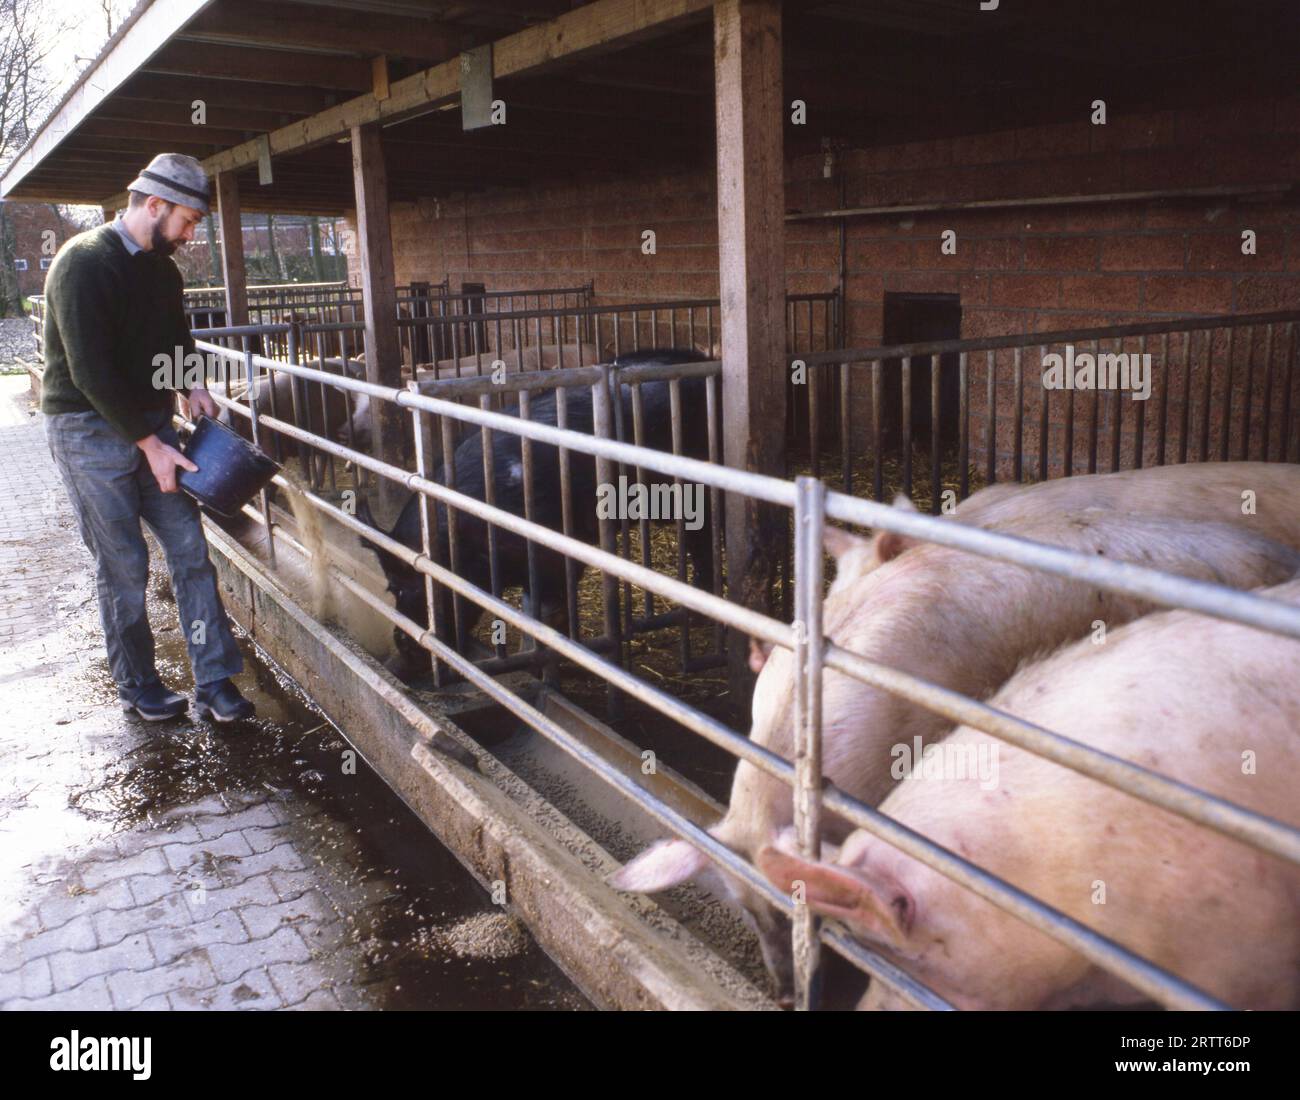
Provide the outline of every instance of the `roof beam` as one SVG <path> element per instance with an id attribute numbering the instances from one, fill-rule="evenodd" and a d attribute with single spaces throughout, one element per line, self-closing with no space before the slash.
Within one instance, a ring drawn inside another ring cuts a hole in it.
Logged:
<path id="1" fill-rule="evenodd" d="M 713 0 L 598 0 L 588 5 L 496 41 L 493 45 L 493 72 L 496 79 L 542 71 L 555 64 L 629 44 L 707 17 Z M 295 152 L 335 139 L 362 124 L 402 120 L 458 97 L 460 60 L 456 58 L 392 83 L 389 97 L 381 101 L 369 92 L 321 113 L 273 131 L 268 137 L 273 157 Z M 203 164 L 210 175 L 256 164 L 262 145 L 254 139 L 208 158 Z"/>
<path id="2" fill-rule="evenodd" d="M 152 139 L 161 143 L 176 141 L 195 141 L 202 138 L 200 143 L 218 146 L 224 146 L 246 139 L 247 131 L 195 125 L 186 123 L 171 124 L 136 120 L 130 123 L 130 136 L 137 139 Z M 122 134 L 123 124 L 112 119 L 101 119 L 95 117 L 82 124 L 76 134 L 92 137 L 111 138 Z"/>
<path id="3" fill-rule="evenodd" d="M 205 97 L 204 123 L 198 125 L 192 121 L 193 116 L 192 99 L 167 103 L 148 100 L 133 100 L 117 96 L 97 111 L 94 117 L 95 121 L 108 120 L 124 123 L 148 122 L 188 127 L 199 135 L 207 127 L 242 132 L 254 132 L 265 132 L 291 121 L 291 116 L 271 110 L 256 110 L 249 108 L 231 108 L 209 103 Z"/>
<path id="4" fill-rule="evenodd" d="M 173 40 L 141 67 L 141 71 L 209 78 L 250 81 L 265 85 L 286 84 L 357 92 L 371 87 L 371 68 L 369 62 L 353 57 Z"/>
<path id="5" fill-rule="evenodd" d="M 247 108 L 280 112 L 286 115 L 311 115 L 327 109 L 340 101 L 337 93 L 313 88 L 278 85 L 274 88 L 273 104 L 268 101 L 268 90 L 264 85 L 229 80 L 211 81 L 203 90 L 202 97 L 210 109 L 215 106 L 232 109 Z M 115 97 L 136 101 L 179 102 L 189 104 L 197 97 L 194 82 L 184 77 L 158 73 L 140 72 L 124 83 Z"/>
<path id="6" fill-rule="evenodd" d="M 259 47 L 275 44 L 324 48 L 365 56 L 380 54 L 418 59 L 430 62 L 441 61 L 460 52 L 463 33 L 431 19 L 392 15 L 377 19 L 373 13 L 354 10 L 331 10 L 325 18 L 319 9 L 267 0 L 222 0 L 221 4 L 206 11 L 185 28 L 182 38 L 189 41 L 245 42 Z"/>

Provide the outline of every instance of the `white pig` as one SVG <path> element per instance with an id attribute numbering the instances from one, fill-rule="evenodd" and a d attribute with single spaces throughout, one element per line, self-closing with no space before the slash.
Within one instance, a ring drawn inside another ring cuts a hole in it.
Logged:
<path id="1" fill-rule="evenodd" d="M 874 661 L 979 699 L 998 689 L 1022 661 L 1086 635 L 1098 620 L 1113 628 L 1152 610 L 1149 603 L 1070 579 L 926 543 L 869 572 L 840 575 L 824 603 L 824 632 L 838 645 Z M 1277 583 L 1294 575 L 1300 565 L 1298 553 L 1245 529 L 1182 519 L 1145 517 L 1092 509 L 1062 515 L 1016 513 L 1003 517 L 997 530 L 1033 540 L 1241 588 Z M 952 723 L 918 706 L 828 668 L 823 679 L 823 771 L 839 789 L 870 804 L 878 804 L 898 781 L 891 773 L 891 745 L 933 741 L 950 730 Z M 705 873 L 715 893 L 720 884 L 752 919 L 780 997 L 787 995 L 791 978 L 789 935 L 782 915 L 741 882 L 720 875 L 699 849 L 680 839 L 655 843 L 610 879 L 617 888 L 654 893 Z M 790 788 L 743 760 L 737 767 L 727 815 L 709 831 L 730 848 L 752 859 L 793 817 Z M 753 694 L 751 740 L 788 759 L 793 757 L 793 655 L 778 648 L 763 667 Z M 841 561 L 862 562 L 867 541 L 839 530 L 828 533 L 828 547 Z M 826 814 L 823 835 L 837 841 L 850 831 L 844 820 Z"/>
<path id="2" fill-rule="evenodd" d="M 1055 479 L 1030 485 L 999 483 L 979 491 L 957 505 L 953 519 L 978 526 L 998 526 L 1014 517 L 1031 517 L 1097 507 L 1138 514 L 1175 516 L 1238 524 L 1293 548 L 1300 549 L 1300 465 L 1288 463 L 1221 462 L 1184 464 Z M 914 538 L 881 531 L 852 564 L 856 572 L 867 572 L 919 543 Z M 903 507 L 911 508 L 905 497 L 898 500 Z"/>
<path id="3" fill-rule="evenodd" d="M 1235 1008 L 1300 1009 L 1300 868 L 969 727 L 960 727 L 943 748 L 997 753 L 997 783 L 913 772 L 880 804 L 883 812 Z M 1146 617 L 1112 633 L 1103 647 L 1083 640 L 1016 674 L 990 702 L 1006 712 L 1288 824 L 1300 827 L 1300 641 L 1181 610 Z M 799 879 L 814 910 L 843 920 L 850 930 L 960 1009 L 1066 1008 L 1150 999 L 1077 953 L 863 830 L 848 837 L 834 863 L 808 863 L 784 850 L 791 838 L 759 852 L 759 867 L 783 890 Z M 859 1008 L 906 1007 L 901 997 L 875 981 Z M 1300 580 L 1260 593 L 1300 607 Z"/>

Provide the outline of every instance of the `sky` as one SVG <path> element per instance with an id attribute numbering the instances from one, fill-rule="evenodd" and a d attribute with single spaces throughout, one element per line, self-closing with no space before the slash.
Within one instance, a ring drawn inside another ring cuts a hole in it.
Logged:
<path id="1" fill-rule="evenodd" d="M 50 27 L 66 25 L 69 29 L 55 36 L 49 62 L 49 68 L 59 81 L 59 95 L 64 94 L 87 64 L 98 52 L 108 38 L 107 24 L 100 0 L 45 0 L 41 7 L 50 14 Z M 113 28 L 117 28 L 134 5 L 135 0 L 110 0 L 113 11 Z"/>
<path id="2" fill-rule="evenodd" d="M 49 15 L 48 27 L 67 27 L 62 33 L 51 30 L 52 45 L 46 68 L 55 77 L 58 87 L 51 105 L 58 102 L 100 50 L 110 35 L 101 0 L 44 0 L 41 10 Z M 136 0 L 110 0 L 114 31 L 134 7 Z"/>

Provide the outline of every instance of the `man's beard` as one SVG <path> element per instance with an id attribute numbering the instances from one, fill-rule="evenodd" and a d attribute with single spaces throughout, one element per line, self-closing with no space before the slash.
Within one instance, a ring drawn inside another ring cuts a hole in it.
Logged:
<path id="1" fill-rule="evenodd" d="M 171 240 L 164 235 L 162 228 L 162 223 L 161 219 L 153 224 L 151 234 L 152 250 L 159 255 L 170 256 L 179 248 L 182 242 L 178 240 Z"/>

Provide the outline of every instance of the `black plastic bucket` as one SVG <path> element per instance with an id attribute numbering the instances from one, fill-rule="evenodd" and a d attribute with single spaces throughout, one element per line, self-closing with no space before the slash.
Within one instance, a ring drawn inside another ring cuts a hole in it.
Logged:
<path id="1" fill-rule="evenodd" d="M 232 518 L 268 484 L 281 466 L 227 426 L 207 416 L 202 416 L 183 451 L 198 468 L 197 472 L 179 470 L 178 482 L 181 488 L 201 504 L 228 518 Z"/>

